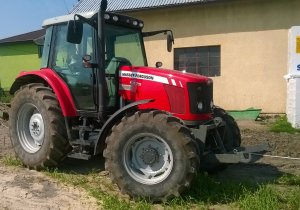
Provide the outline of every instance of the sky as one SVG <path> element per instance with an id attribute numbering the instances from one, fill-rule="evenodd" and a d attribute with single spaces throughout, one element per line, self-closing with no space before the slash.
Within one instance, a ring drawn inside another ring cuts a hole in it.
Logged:
<path id="1" fill-rule="evenodd" d="M 0 0 L 1 5 L 0 8 L 0 39 L 1 39 L 41 29 L 42 24 L 45 19 L 63 15 L 68 14 L 69 12 L 78 1 L 79 0 Z"/>

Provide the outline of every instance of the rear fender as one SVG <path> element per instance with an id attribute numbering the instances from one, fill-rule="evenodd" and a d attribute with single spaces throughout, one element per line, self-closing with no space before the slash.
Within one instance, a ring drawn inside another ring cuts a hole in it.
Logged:
<path id="1" fill-rule="evenodd" d="M 23 72 L 21 72 L 14 82 L 10 90 L 10 94 L 13 94 L 23 86 L 32 83 L 42 83 L 52 88 L 52 89 L 56 96 L 62 110 L 64 117 L 69 117 L 78 116 L 75 105 L 74 104 L 73 98 L 66 84 L 53 70 L 49 69 L 43 69 L 39 71 Z"/>

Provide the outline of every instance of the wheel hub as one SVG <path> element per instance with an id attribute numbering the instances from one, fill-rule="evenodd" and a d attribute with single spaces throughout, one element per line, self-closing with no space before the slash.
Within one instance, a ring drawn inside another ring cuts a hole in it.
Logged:
<path id="1" fill-rule="evenodd" d="M 31 130 L 33 134 L 33 135 L 38 136 L 40 133 L 40 125 L 39 127 L 38 122 L 33 122 L 33 124 L 29 126 L 31 126 Z"/>
<path id="2" fill-rule="evenodd" d="M 125 168 L 130 176 L 137 181 L 141 183 L 149 185 L 156 184 L 161 182 L 167 178 L 171 172 L 173 167 L 173 155 L 171 150 L 169 146 L 164 139 L 154 134 L 150 133 L 139 133 L 128 139 L 123 152 L 123 161 Z"/>
<path id="3" fill-rule="evenodd" d="M 159 162 L 159 152 L 154 148 L 150 145 L 149 144 L 148 148 L 143 148 L 143 152 L 141 156 L 140 156 L 145 164 L 150 165 L 152 166 L 154 163 Z"/>
<path id="4" fill-rule="evenodd" d="M 34 139 L 37 144 L 37 145 L 41 145 L 43 139 L 44 133 L 44 125 L 42 117 L 40 113 L 36 113 L 31 116 L 29 123 L 29 128 L 31 137 Z"/>

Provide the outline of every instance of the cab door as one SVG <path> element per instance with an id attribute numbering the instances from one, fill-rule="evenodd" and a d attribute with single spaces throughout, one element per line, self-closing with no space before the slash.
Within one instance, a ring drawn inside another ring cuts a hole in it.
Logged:
<path id="1" fill-rule="evenodd" d="M 65 24 L 55 26 L 53 33 L 54 33 L 54 39 L 52 43 L 51 51 L 53 56 L 51 61 L 50 67 L 59 74 L 61 78 L 65 81 L 68 86 L 73 97 L 74 102 L 77 110 L 90 111 L 96 111 L 97 107 L 95 103 L 95 77 L 94 70 L 91 68 L 87 68 L 83 66 L 83 56 L 89 55 L 93 58 L 95 58 L 95 53 L 93 49 L 94 43 L 94 36 L 95 30 L 90 26 L 84 23 L 83 30 L 83 35 L 82 40 L 80 44 L 76 44 L 70 43 L 66 41 L 67 27 L 68 26 Z"/>

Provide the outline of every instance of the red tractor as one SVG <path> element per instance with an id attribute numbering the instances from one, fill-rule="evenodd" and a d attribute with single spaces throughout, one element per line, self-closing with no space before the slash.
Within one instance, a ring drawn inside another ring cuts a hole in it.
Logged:
<path id="1" fill-rule="evenodd" d="M 67 157 L 86 159 L 103 152 L 105 159 L 105 167 L 109 172 L 112 179 L 122 191 L 133 197 L 143 196 L 153 200 L 160 200 L 179 195 L 184 189 L 188 188 L 195 174 L 201 167 L 212 171 L 222 163 L 249 162 L 239 147 L 241 143 L 240 131 L 235 121 L 223 109 L 213 106 L 213 84 L 211 79 L 203 76 L 178 71 L 147 67 L 143 38 L 161 33 L 167 34 L 167 48 L 170 52 L 174 41 L 172 31 L 168 30 L 142 32 L 143 21 L 122 15 L 105 12 L 107 1 L 103 0 L 99 11 L 81 14 L 69 15 L 46 20 L 44 24 L 46 31 L 42 61 L 42 67 L 39 71 L 23 72 L 17 77 L 9 92 L 15 95 L 11 104 L 10 119 L 10 134 L 14 150 L 18 158 L 27 166 L 34 169 L 55 166 Z"/>

